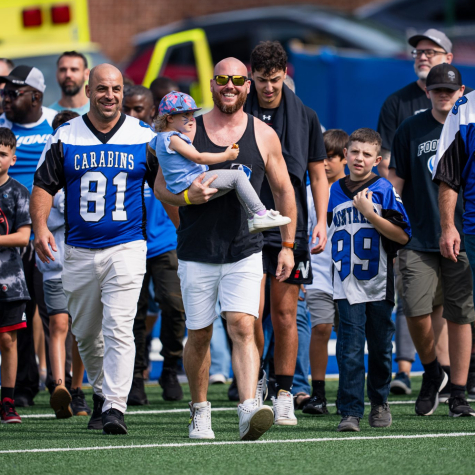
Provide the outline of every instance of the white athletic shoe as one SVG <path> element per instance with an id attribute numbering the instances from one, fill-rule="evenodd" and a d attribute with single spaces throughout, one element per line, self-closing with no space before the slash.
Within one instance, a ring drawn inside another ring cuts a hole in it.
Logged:
<path id="1" fill-rule="evenodd" d="M 215 435 L 211 427 L 211 405 L 208 401 L 195 404 L 189 403 L 190 410 L 189 431 L 189 438 L 196 439 L 215 439 Z"/>
<path id="2" fill-rule="evenodd" d="M 225 375 L 221 374 L 213 374 L 209 376 L 209 385 L 218 384 L 224 384 L 226 383 L 226 379 Z"/>
<path id="3" fill-rule="evenodd" d="M 297 425 L 297 419 L 294 413 L 293 397 L 291 393 L 283 390 L 279 390 L 277 398 L 272 397 L 275 419 L 274 421 L 276 425 Z"/>
<path id="4" fill-rule="evenodd" d="M 253 405 L 249 405 L 239 404 L 238 409 L 239 422 L 240 436 L 241 440 L 257 440 L 268 430 L 272 427 L 274 420 L 273 410 L 268 406 L 263 405 L 259 407 L 256 400 Z"/>
<path id="5" fill-rule="evenodd" d="M 291 219 L 289 217 L 283 216 L 277 211 L 272 210 L 268 210 L 264 215 L 260 216 L 256 214 L 253 218 L 248 220 L 249 230 L 252 234 L 260 232 L 273 228 L 277 226 L 282 226 L 287 224 L 291 222 Z"/>
<path id="6" fill-rule="evenodd" d="M 266 398 L 268 393 L 268 389 L 266 376 L 266 372 L 264 370 L 263 373 L 263 377 L 259 380 L 258 381 L 255 396 L 256 401 L 258 405 L 258 406 L 262 406 Z"/>

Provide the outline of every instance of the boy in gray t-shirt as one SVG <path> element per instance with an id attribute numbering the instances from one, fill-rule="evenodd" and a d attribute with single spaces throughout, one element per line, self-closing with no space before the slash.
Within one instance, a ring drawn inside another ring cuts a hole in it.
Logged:
<path id="1" fill-rule="evenodd" d="M 17 345 L 16 334 L 17 330 L 26 327 L 26 317 L 25 313 L 26 301 L 30 299 L 27 288 L 19 248 L 28 245 L 31 229 L 31 221 L 29 213 L 29 193 L 27 189 L 14 179 L 8 176 L 8 170 L 16 161 L 15 151 L 16 147 L 16 140 L 14 135 L 8 128 L 0 128 L 0 351 L 2 356 L 0 418 L 2 423 L 21 423 L 21 419 L 15 409 L 14 402 L 14 390 L 17 368 Z"/>

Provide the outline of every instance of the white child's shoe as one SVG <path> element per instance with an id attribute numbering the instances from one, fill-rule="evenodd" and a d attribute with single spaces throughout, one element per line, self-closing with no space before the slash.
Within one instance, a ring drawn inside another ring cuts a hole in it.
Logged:
<path id="1" fill-rule="evenodd" d="M 294 410 L 293 397 L 291 393 L 283 390 L 279 390 L 277 398 L 272 396 L 271 400 L 272 399 L 275 417 L 274 421 L 276 425 L 297 425 L 297 418 L 295 417 Z"/>
<path id="2" fill-rule="evenodd" d="M 189 438 L 196 439 L 215 439 L 215 435 L 211 427 L 211 405 L 208 401 L 195 404 L 189 403 L 190 410 L 189 431 Z"/>
<path id="3" fill-rule="evenodd" d="M 271 210 L 267 210 L 265 214 L 261 216 L 256 214 L 253 218 L 248 220 L 249 232 L 253 234 L 267 230 L 273 228 L 277 226 L 282 226 L 290 223 L 291 221 L 290 217 L 283 216 L 277 211 Z"/>
<path id="4" fill-rule="evenodd" d="M 259 406 L 257 400 L 252 404 L 239 404 L 238 409 L 239 422 L 240 436 L 241 440 L 256 440 L 261 437 L 264 433 L 272 427 L 274 420 L 274 415 L 272 409 L 268 406 Z"/>

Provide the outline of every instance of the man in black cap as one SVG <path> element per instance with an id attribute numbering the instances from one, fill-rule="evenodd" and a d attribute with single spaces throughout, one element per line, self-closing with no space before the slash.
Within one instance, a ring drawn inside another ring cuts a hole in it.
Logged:
<path id="1" fill-rule="evenodd" d="M 405 120 L 395 134 L 392 147 L 390 167 L 398 177 L 396 188 L 404 203 L 410 220 L 413 234 L 412 239 L 399 254 L 399 262 L 402 281 L 402 292 L 404 311 L 411 336 L 424 368 L 423 383 L 414 409 L 418 415 L 432 415 L 439 403 L 439 393 L 446 385 L 448 376 L 438 361 L 435 349 L 434 326 L 431 319 L 434 309 L 443 304 L 444 309 L 443 316 L 447 321 L 449 344 L 451 387 L 449 402 L 449 415 L 453 417 L 466 416 L 475 416 L 475 412 L 466 401 L 465 394 L 471 349 L 471 324 L 475 319 L 471 271 L 462 240 L 460 253 L 456 263 L 442 256 L 439 246 L 441 232 L 438 202 L 438 187 L 431 179 L 438 144 L 446 118 L 456 101 L 463 96 L 465 88 L 459 71 L 448 63 L 433 66 L 426 78 L 426 92 L 433 109 L 427 110 Z M 455 223 L 458 231 L 462 236 L 462 197 L 459 195 L 455 216 Z M 436 292 L 440 277 L 442 281 L 443 298 L 437 301 Z"/>
<path id="2" fill-rule="evenodd" d="M 46 88 L 42 72 L 36 68 L 24 65 L 18 65 L 6 76 L 0 76 L 0 83 L 6 85 L 0 92 L 3 99 L 4 112 L 0 117 L 0 127 L 7 127 L 15 134 L 17 141 L 17 165 L 10 170 L 10 175 L 26 187 L 31 192 L 34 174 L 43 149 L 46 142 L 53 131 L 52 124 L 56 111 L 42 106 L 43 93 Z M 35 358 L 33 335 L 33 318 L 37 303 L 43 321 L 48 319 L 47 311 L 44 303 L 42 275 L 36 266 L 35 255 L 32 240 L 23 250 L 22 255 L 24 269 L 29 293 L 31 298 L 26 307 L 27 328 L 18 333 L 18 347 L 19 363 L 15 391 L 16 407 L 33 406 L 33 399 L 38 391 L 39 374 Z"/>
<path id="3" fill-rule="evenodd" d="M 380 114 L 377 129 L 382 138 L 382 159 L 378 167 L 379 174 L 389 179 L 395 185 L 398 181 L 398 177 L 394 171 L 388 170 L 390 159 L 392 142 L 397 129 L 405 119 L 418 114 L 432 107 L 430 99 L 426 96 L 425 85 L 427 76 L 432 67 L 442 63 L 451 63 L 453 59 L 452 48 L 452 43 L 443 32 L 433 29 L 429 29 L 422 34 L 414 35 L 408 39 L 408 43 L 413 47 L 414 69 L 418 79 L 390 95 L 383 104 Z M 415 356 L 415 349 L 410 337 L 401 304 L 401 299 L 399 298 L 396 322 L 396 359 L 399 368 L 396 377 L 391 383 L 391 392 L 410 394 L 411 390 L 409 376 Z M 396 270 L 399 295 L 399 274 L 396 263 Z M 465 93 L 473 89 L 466 88 Z"/>

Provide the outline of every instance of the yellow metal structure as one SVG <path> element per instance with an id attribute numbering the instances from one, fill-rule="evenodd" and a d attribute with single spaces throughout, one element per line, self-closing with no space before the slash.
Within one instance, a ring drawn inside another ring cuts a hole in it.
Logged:
<path id="1" fill-rule="evenodd" d="M 83 49 L 90 41 L 87 0 L 0 0 L 0 16 L 1 20 L 0 37 L 0 57 L 18 58 L 28 56 L 45 55 L 55 53 L 60 49 L 61 51 L 77 49 Z M 37 9 L 41 10 L 41 25 L 25 27 L 23 20 L 23 11 Z M 52 7 L 65 7 L 69 7 L 70 21 L 66 23 L 54 24 L 52 20 Z"/>
<path id="2" fill-rule="evenodd" d="M 165 36 L 159 39 L 156 43 L 143 83 L 144 86 L 149 87 L 152 81 L 159 76 L 164 67 L 168 49 L 184 43 L 192 43 L 198 78 L 198 84 L 193 89 L 192 94 L 196 101 L 201 107 L 209 109 L 213 107 L 212 96 L 210 90 L 210 83 L 213 73 L 213 65 L 209 45 L 204 30 L 200 29 L 194 29 Z"/>

